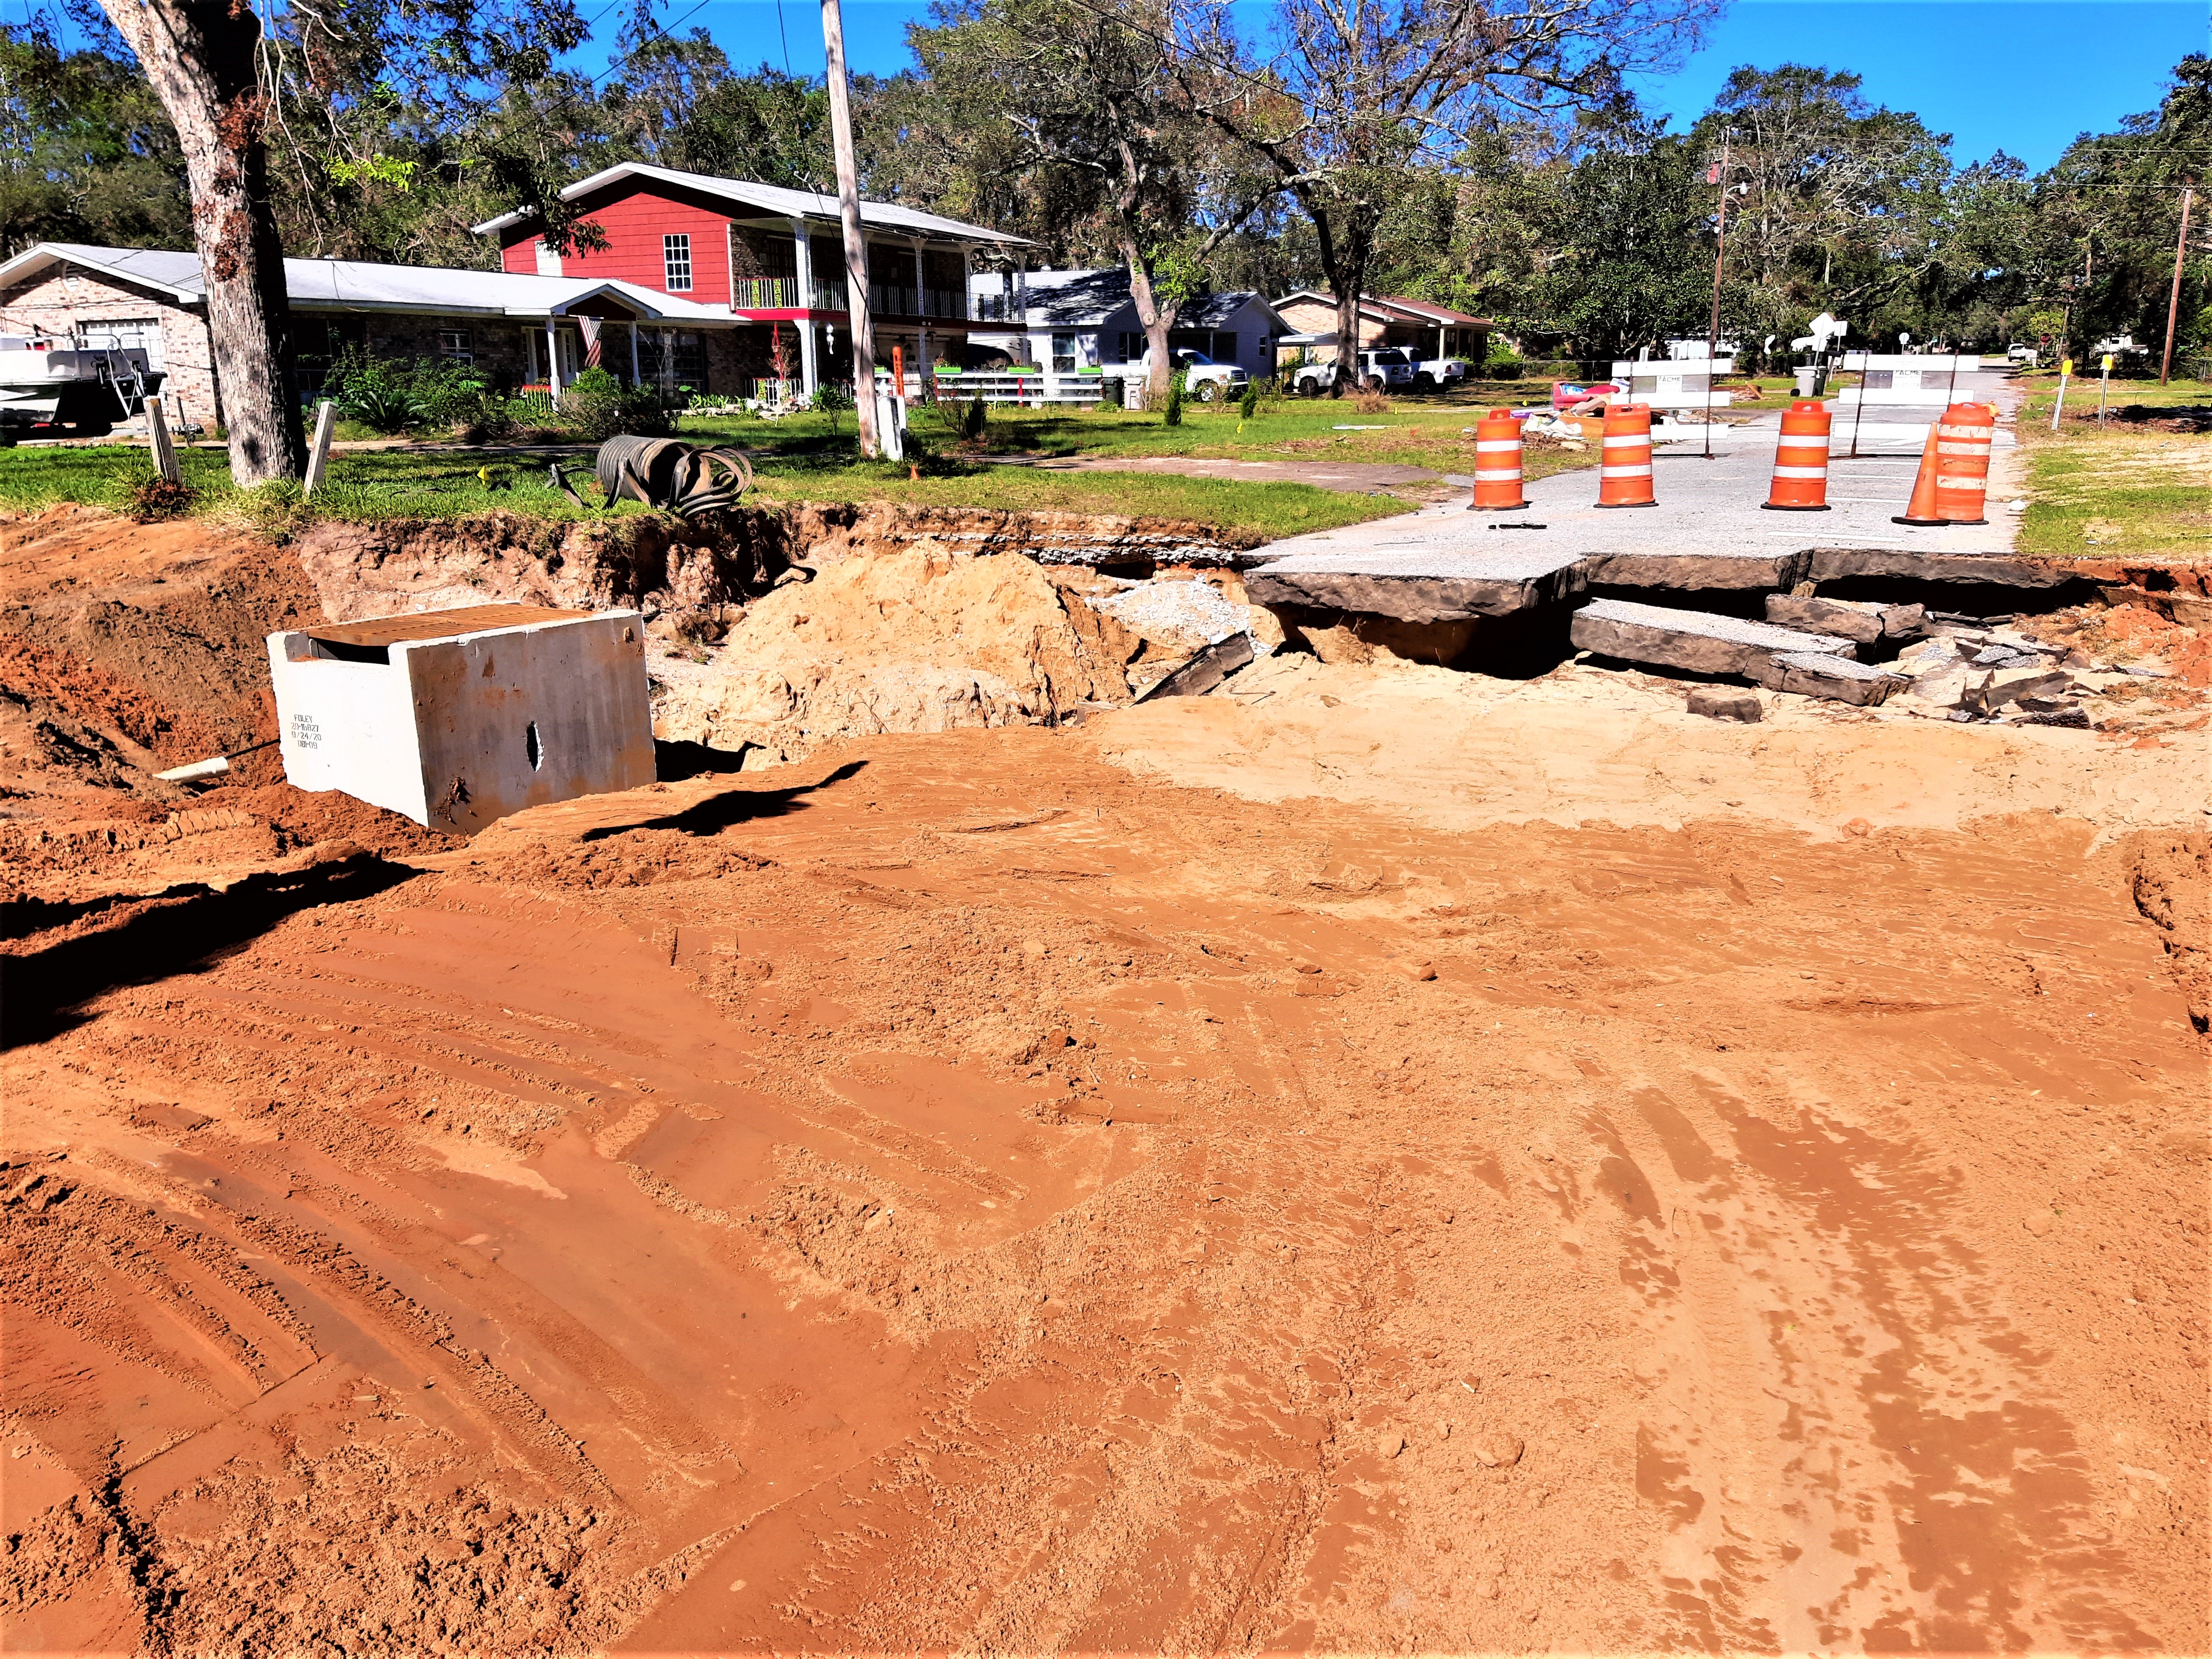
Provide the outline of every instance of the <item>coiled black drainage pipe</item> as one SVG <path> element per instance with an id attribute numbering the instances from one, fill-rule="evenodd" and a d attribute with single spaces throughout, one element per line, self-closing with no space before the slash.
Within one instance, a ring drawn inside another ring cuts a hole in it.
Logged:
<path id="1" fill-rule="evenodd" d="M 606 441 L 597 453 L 596 476 L 609 503 L 625 497 L 691 519 L 733 507 L 755 479 L 750 462 L 740 451 L 725 448 L 699 448 L 672 439 L 618 434 Z"/>

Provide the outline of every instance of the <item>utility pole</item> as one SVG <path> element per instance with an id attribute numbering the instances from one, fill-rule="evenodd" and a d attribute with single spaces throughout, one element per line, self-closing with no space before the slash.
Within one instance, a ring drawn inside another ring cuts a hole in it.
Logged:
<path id="1" fill-rule="evenodd" d="M 2184 183 L 2180 228 L 2169 302 L 2169 313 L 2161 365 L 2160 386 L 2167 384 L 2176 335 L 2179 297 L 2183 272 L 2195 180 L 2186 179 Z"/>
<path id="2" fill-rule="evenodd" d="M 848 279 L 848 295 L 856 411 L 860 451 L 865 459 L 876 459 L 879 453 L 866 246 L 859 206 L 857 173 L 839 0 L 821 0 L 836 175 Z"/>
<path id="3" fill-rule="evenodd" d="M 1723 272 L 1724 256 L 1726 206 L 1731 186 L 1729 179 L 1733 128 L 1724 134 L 1723 155 L 1717 172 L 1720 191 L 1717 225 L 1716 261 L 1708 341 L 1707 383 L 1703 459 L 1711 459 L 1714 383 L 1716 379 L 1717 337 L 1719 331 Z"/>

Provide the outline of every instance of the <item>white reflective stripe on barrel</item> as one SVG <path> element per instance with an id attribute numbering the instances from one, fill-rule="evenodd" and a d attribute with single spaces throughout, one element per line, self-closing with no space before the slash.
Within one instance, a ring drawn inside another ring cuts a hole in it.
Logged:
<path id="1" fill-rule="evenodd" d="M 1992 428 L 1965 426 L 1949 426 L 1938 424 L 1937 430 L 1939 438 L 1959 440 L 1975 440 L 1984 443 L 1990 442 Z"/>
<path id="2" fill-rule="evenodd" d="M 1492 470 L 1478 469 L 1473 475 L 1477 483 L 1518 482 L 1522 476 L 1520 468 Z"/>
<path id="3" fill-rule="evenodd" d="M 1652 441 L 1647 434 L 1607 435 L 1603 440 L 1603 447 L 1608 449 L 1626 447 L 1648 447 Z"/>
<path id="4" fill-rule="evenodd" d="M 1824 479 L 1827 470 L 1823 467 L 1809 468 L 1777 465 L 1772 475 L 1778 478 L 1806 479 Z"/>
<path id="5" fill-rule="evenodd" d="M 1985 446 L 1974 444 L 1942 442 L 1938 441 L 1937 449 L 1939 455 L 1972 457 L 1982 457 L 1987 453 Z"/>
<path id="6" fill-rule="evenodd" d="M 1601 478 L 1648 477 L 1653 476 L 1653 465 L 1648 464 L 1638 466 L 1601 466 Z"/>
<path id="7" fill-rule="evenodd" d="M 1790 453 L 1826 454 L 1829 449 L 1828 441 L 1825 439 L 1813 441 L 1798 441 L 1786 440 L 1778 445 L 1778 453 Z"/>
<path id="8" fill-rule="evenodd" d="M 1985 488 L 1985 480 L 1979 477 L 1962 475 L 1946 475 L 1939 474 L 1934 481 L 1937 488 L 1970 489 L 1982 492 Z"/>
<path id="9" fill-rule="evenodd" d="M 1474 447 L 1478 453 L 1492 453 L 1517 451 L 1522 447 L 1522 441 L 1518 439 L 1504 440 L 1479 440 Z"/>

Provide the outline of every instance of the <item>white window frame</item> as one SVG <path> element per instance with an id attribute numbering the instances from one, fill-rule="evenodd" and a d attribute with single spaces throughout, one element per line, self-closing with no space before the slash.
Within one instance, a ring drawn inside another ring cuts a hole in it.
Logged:
<path id="1" fill-rule="evenodd" d="M 466 366 L 473 366 L 473 331 L 466 328 L 441 328 L 437 330 L 438 354 L 441 360 L 456 362 Z"/>
<path id="2" fill-rule="evenodd" d="M 664 259 L 664 288 L 670 293 L 690 292 L 693 287 L 694 268 L 690 236 L 686 233 L 669 233 L 663 235 Z"/>

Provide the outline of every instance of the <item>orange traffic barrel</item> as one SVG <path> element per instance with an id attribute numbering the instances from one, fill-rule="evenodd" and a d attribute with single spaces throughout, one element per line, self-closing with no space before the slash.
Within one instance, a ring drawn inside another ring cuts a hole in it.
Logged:
<path id="1" fill-rule="evenodd" d="M 1793 402 L 1783 415 L 1768 502 L 1762 504 L 1768 510 L 1829 510 L 1826 499 L 1832 415 L 1825 404 L 1814 399 Z"/>
<path id="2" fill-rule="evenodd" d="M 1984 503 L 1996 417 L 1993 405 L 1962 403 L 1951 404 L 1931 428 L 1906 514 L 1893 517 L 1893 522 L 1919 526 L 1985 524 Z"/>
<path id="3" fill-rule="evenodd" d="M 1599 506 L 1606 508 L 1655 506 L 1650 409 L 1647 405 L 1609 404 L 1605 415 L 1600 473 Z"/>
<path id="4" fill-rule="evenodd" d="M 1485 415 L 1475 433 L 1476 459 L 1470 511 L 1522 510 L 1528 506 L 1523 489 L 1523 441 L 1521 422 L 1506 410 L 1495 410 Z"/>

